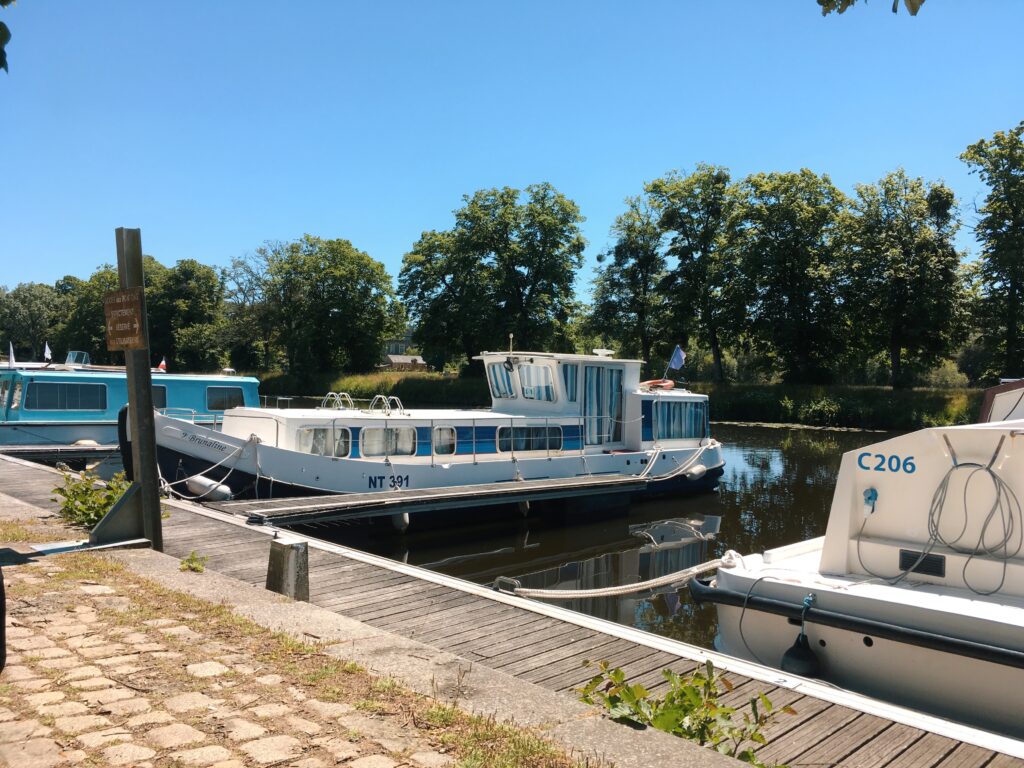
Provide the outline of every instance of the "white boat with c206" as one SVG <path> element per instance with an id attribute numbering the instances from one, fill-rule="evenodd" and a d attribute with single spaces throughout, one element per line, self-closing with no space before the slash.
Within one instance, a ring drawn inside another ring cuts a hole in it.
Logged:
<path id="1" fill-rule="evenodd" d="M 1024 738 L 1024 534 L 1024 420 L 925 429 L 844 453 L 825 536 L 732 560 L 732 565 L 719 567 L 716 579 L 690 582 L 694 598 L 717 604 L 719 627 L 716 643 L 720 651 L 808 677 L 818 677 L 858 692 L 1018 739 Z"/>

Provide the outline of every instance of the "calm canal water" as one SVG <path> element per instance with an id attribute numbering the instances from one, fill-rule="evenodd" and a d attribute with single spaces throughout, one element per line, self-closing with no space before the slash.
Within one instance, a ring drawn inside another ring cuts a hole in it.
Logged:
<path id="1" fill-rule="evenodd" d="M 717 425 L 711 431 L 725 446 L 726 469 L 717 492 L 686 498 L 655 499 L 634 504 L 628 514 L 592 522 L 565 522 L 554 516 L 540 516 L 416 532 L 400 536 L 356 527 L 336 529 L 326 537 L 321 529 L 310 534 L 485 585 L 502 576 L 517 578 L 526 588 L 587 589 L 642 581 L 686 568 L 717 556 L 728 549 L 750 553 L 823 534 L 842 453 L 889 437 L 885 434 Z M 710 648 L 715 632 L 715 607 L 694 605 L 686 592 L 666 589 L 616 598 L 592 598 L 558 602 L 564 607 Z M 710 541 L 698 538 L 694 531 L 715 535 Z"/>

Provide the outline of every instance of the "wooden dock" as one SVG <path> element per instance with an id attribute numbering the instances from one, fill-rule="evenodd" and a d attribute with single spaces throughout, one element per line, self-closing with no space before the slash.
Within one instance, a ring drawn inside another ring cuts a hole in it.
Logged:
<path id="1" fill-rule="evenodd" d="M 443 488 L 402 489 L 374 492 L 260 500 L 205 502 L 206 507 L 246 518 L 251 524 L 292 526 L 297 524 L 324 523 L 397 514 L 528 502 L 567 497 L 605 496 L 611 494 L 626 494 L 643 490 L 648 482 L 646 478 L 630 475 L 611 474 L 569 478 L 557 478 L 514 481 Z"/>
<path id="2" fill-rule="evenodd" d="M 977 731 L 809 681 L 787 678 L 783 673 L 559 608 L 505 595 L 457 579 L 311 539 L 309 553 L 311 603 L 373 626 L 455 654 L 570 697 L 594 672 L 581 666 L 584 659 L 606 659 L 657 694 L 666 687 L 660 672 L 667 667 L 684 674 L 711 657 L 736 686 L 724 701 L 740 707 L 759 690 L 777 706 L 789 704 L 798 714 L 777 718 L 765 732 L 770 742 L 758 752 L 763 761 L 794 766 L 850 766 L 858 768 L 1005 768 L 1024 765 L 1024 743 L 1004 738 L 979 735 Z M 183 502 L 168 502 L 169 518 L 164 521 L 164 550 L 169 556 L 185 557 L 193 550 L 208 558 L 206 567 L 262 588 L 265 581 L 272 527 L 249 525 L 240 518 Z M 0 491 L 30 503 L 47 503 L 55 480 L 51 469 L 27 470 L 24 462 L 15 463 L 0 457 Z"/>
<path id="3" fill-rule="evenodd" d="M 98 460 L 108 458 L 119 454 L 119 447 L 115 445 L 64 445 L 52 444 L 36 445 L 0 445 L 0 454 L 20 458 L 37 461 L 78 460 Z"/>

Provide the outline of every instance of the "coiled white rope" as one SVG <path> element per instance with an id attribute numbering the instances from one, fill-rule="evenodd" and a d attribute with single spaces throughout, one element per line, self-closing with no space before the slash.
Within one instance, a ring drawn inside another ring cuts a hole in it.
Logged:
<path id="1" fill-rule="evenodd" d="M 743 558 L 736 552 L 730 549 L 721 558 L 709 561 L 687 569 L 646 581 L 614 587 L 578 590 L 550 590 L 522 588 L 518 580 L 505 577 L 499 578 L 495 583 L 496 588 L 519 596 L 539 599 L 560 600 L 616 596 L 646 591 L 668 585 L 683 585 L 696 576 L 722 568 L 731 568 L 739 564 Z M 501 584 L 510 584 L 512 588 L 504 588 Z"/>

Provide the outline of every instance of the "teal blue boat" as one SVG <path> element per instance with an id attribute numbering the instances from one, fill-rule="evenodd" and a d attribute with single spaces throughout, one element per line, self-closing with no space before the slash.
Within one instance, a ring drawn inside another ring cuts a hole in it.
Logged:
<path id="1" fill-rule="evenodd" d="M 102 445 L 117 445 L 117 414 L 127 402 L 127 378 L 123 368 L 83 365 L 81 353 L 72 353 L 65 365 L 20 364 L 16 367 L 0 369 L 0 445 L 70 445 L 89 441 Z M 231 375 L 167 374 L 155 368 L 152 375 L 154 407 L 161 412 L 207 426 L 218 427 L 224 410 L 237 406 L 259 407 L 258 379 Z"/>

